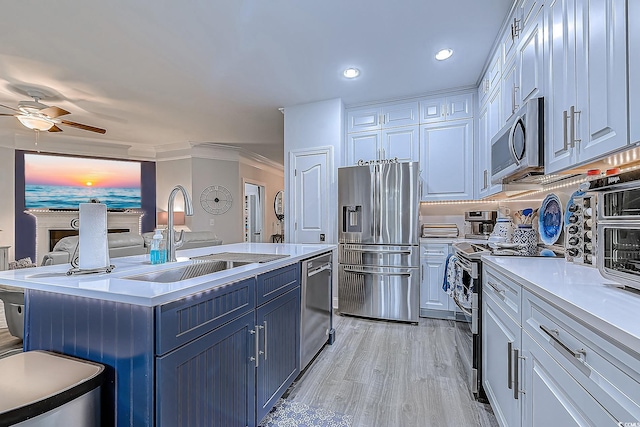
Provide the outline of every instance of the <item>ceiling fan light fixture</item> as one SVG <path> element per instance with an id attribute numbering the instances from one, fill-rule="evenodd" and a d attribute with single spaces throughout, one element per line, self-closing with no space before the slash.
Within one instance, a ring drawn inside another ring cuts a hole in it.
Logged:
<path id="1" fill-rule="evenodd" d="M 345 78 L 352 79 L 358 77 L 360 73 L 360 70 L 356 68 L 352 67 L 348 68 L 343 71 L 343 74 Z"/>
<path id="2" fill-rule="evenodd" d="M 54 126 L 54 122 L 45 119 L 40 117 L 31 116 L 23 115 L 17 115 L 17 119 L 21 122 L 21 124 L 30 129 L 34 130 L 43 131 L 47 131 Z"/>
<path id="3" fill-rule="evenodd" d="M 437 52 L 435 56 L 436 60 L 442 61 L 447 59 L 451 57 L 453 53 L 453 50 L 449 48 L 445 49 L 443 49 Z"/>

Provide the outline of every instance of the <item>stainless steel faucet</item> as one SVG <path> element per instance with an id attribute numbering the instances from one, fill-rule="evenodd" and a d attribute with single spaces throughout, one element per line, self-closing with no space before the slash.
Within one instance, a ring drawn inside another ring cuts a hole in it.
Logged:
<path id="1" fill-rule="evenodd" d="M 176 195 L 179 191 L 182 192 L 185 204 L 185 216 L 193 216 L 193 208 L 191 198 L 183 186 L 179 185 L 174 187 L 169 196 L 168 202 L 167 241 L 167 262 L 175 262 L 177 261 L 175 253 L 176 249 L 183 245 L 183 236 L 184 230 L 181 230 L 178 238 L 176 239 L 174 227 L 174 202 Z"/>

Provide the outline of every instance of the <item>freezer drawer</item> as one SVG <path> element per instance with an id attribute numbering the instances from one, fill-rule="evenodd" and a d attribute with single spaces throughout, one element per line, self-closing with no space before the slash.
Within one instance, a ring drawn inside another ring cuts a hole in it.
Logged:
<path id="1" fill-rule="evenodd" d="M 419 304 L 419 268 L 409 267 L 378 267 L 358 265 L 340 264 L 338 272 L 338 283 L 339 313 L 348 314 L 372 318 L 413 322 L 418 322 Z"/>

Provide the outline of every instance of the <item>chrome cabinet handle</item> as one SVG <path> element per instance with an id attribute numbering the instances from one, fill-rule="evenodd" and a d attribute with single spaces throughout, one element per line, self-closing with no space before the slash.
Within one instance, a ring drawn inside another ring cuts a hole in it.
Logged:
<path id="1" fill-rule="evenodd" d="M 577 111 L 575 110 L 575 106 L 571 106 L 570 110 L 571 120 L 571 146 L 574 147 L 576 143 L 577 144 L 581 142 L 581 139 L 576 139 L 575 137 L 576 129 L 576 116 L 579 116 L 581 113 L 581 111 Z"/>
<path id="2" fill-rule="evenodd" d="M 567 128 L 568 126 L 567 121 L 568 123 L 568 113 L 565 109 L 565 111 L 563 111 L 563 149 L 565 152 L 568 148 Z"/>
<path id="3" fill-rule="evenodd" d="M 266 362 L 267 358 L 267 321 L 263 321 L 264 327 L 264 359 Z"/>
<path id="4" fill-rule="evenodd" d="M 441 110 L 441 116 L 444 117 L 445 115 L 445 105 L 442 105 Z"/>
<path id="5" fill-rule="evenodd" d="M 250 334 L 255 335 L 255 357 L 250 355 L 249 360 L 251 361 L 255 361 L 255 367 L 257 368 L 259 363 L 258 358 L 258 336 L 257 331 L 252 329 L 248 331 Z"/>
<path id="6" fill-rule="evenodd" d="M 424 279 L 424 265 L 421 265 L 421 283 Z"/>
<path id="7" fill-rule="evenodd" d="M 259 329 L 261 329 L 264 327 L 257 325 L 255 325 L 256 331 L 255 338 L 256 358 L 256 369 L 259 365 L 259 355 L 263 353 L 259 350 Z"/>
<path id="8" fill-rule="evenodd" d="M 487 283 L 496 293 L 505 295 L 505 289 L 499 289 L 494 283 L 487 281 Z"/>
<path id="9" fill-rule="evenodd" d="M 516 91 L 520 90 L 519 89 L 519 86 L 515 85 L 515 83 L 514 82 L 513 91 L 513 111 L 514 113 L 518 110 L 520 106 L 519 105 L 516 101 Z"/>
<path id="10" fill-rule="evenodd" d="M 514 382 L 513 393 L 514 399 L 518 400 L 519 396 L 519 371 L 518 367 L 519 351 L 518 349 L 514 349 L 514 368 L 514 372 L 513 376 L 514 378 Z"/>
<path id="11" fill-rule="evenodd" d="M 512 390 L 512 385 L 513 379 L 512 375 L 513 369 L 512 357 L 513 351 L 513 342 L 509 341 L 507 344 L 508 358 L 508 367 L 507 365 L 508 373 L 508 388 Z"/>
<path id="12" fill-rule="evenodd" d="M 539 325 L 540 329 L 544 332 L 554 341 L 559 345 L 568 353 L 575 358 L 580 358 L 580 355 L 586 355 L 586 351 L 583 349 L 573 350 L 564 343 L 559 339 L 559 331 L 556 329 L 551 329 L 544 325 Z"/>
<path id="13" fill-rule="evenodd" d="M 488 185 L 488 171 L 485 169 L 483 173 L 484 186 L 483 189 L 487 189 Z"/>

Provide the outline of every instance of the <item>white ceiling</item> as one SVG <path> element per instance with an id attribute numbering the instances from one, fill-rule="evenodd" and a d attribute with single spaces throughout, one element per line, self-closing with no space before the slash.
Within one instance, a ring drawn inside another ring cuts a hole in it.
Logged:
<path id="1" fill-rule="evenodd" d="M 16 106 L 18 101 L 28 99 L 27 89 L 36 87 L 48 95 L 42 102 L 69 110 L 67 119 L 107 129 L 105 136 L 65 127 L 65 136 L 86 137 L 137 144 L 159 145 L 188 142 L 207 142 L 237 145 L 283 163 L 283 117 L 277 108 L 339 97 L 347 105 L 404 97 L 475 84 L 512 0 L 187 0 L 60 0 L 52 1 L 3 1 L 0 17 L 0 104 Z M 441 63 L 434 59 L 434 53 L 442 47 L 454 48 L 454 57 Z M 361 69 L 361 76 L 350 82 L 340 76 L 343 69 L 351 65 Z M 0 129 L 25 130 L 13 117 L 1 117 Z M 62 134 L 49 134 L 42 137 L 55 138 Z"/>

